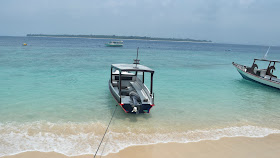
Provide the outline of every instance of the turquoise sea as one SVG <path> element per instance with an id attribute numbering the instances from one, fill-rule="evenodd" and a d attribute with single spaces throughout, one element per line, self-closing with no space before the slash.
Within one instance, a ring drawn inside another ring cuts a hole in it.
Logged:
<path id="1" fill-rule="evenodd" d="M 139 53 L 140 63 L 155 70 L 154 79 L 155 105 L 151 110 L 150 114 L 128 115 L 119 107 L 103 144 L 107 144 L 105 150 L 102 144 L 99 156 L 104 149 L 103 155 L 118 151 L 128 146 L 135 145 L 175 142 L 187 143 L 203 140 L 215 140 L 224 137 L 262 137 L 275 133 L 280 133 L 280 90 L 275 89 L 244 80 L 230 63 L 234 62 L 246 65 L 251 65 L 254 58 L 262 58 L 267 50 L 267 46 L 229 44 L 156 41 L 124 40 L 124 48 L 111 48 L 103 46 L 109 39 L 63 38 L 31 37 L 0 37 L 0 156 L 11 155 L 27 151 L 58 152 L 69 156 L 89 154 L 94 154 L 115 108 L 116 103 L 108 88 L 108 82 L 110 75 L 110 65 L 114 63 L 132 63 L 136 56 L 137 47 L 139 47 Z M 280 47 L 271 47 L 268 55 L 268 59 L 280 60 Z M 280 72 L 279 64 L 275 71 Z M 25 42 L 29 46 L 21 46 Z"/>

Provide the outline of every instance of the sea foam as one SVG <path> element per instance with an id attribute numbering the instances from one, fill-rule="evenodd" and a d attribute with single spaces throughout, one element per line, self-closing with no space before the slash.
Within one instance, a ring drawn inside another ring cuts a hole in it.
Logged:
<path id="1" fill-rule="evenodd" d="M 28 151 L 55 152 L 69 156 L 73 156 L 89 154 L 94 154 L 99 144 L 106 127 L 103 123 L 75 123 L 71 122 L 65 123 L 59 123 L 41 122 L 37 122 L 27 123 L 22 124 L 16 123 L 10 123 L 0 124 L 0 156 L 12 155 Z M 98 154 L 106 155 L 109 153 L 115 153 L 124 148 L 135 145 L 142 145 L 162 143 L 175 142 L 182 143 L 197 142 L 203 140 L 217 140 L 224 137 L 264 137 L 273 134 L 280 133 L 280 129 L 274 129 L 270 128 L 247 125 L 245 126 L 238 126 L 221 128 L 217 129 L 197 130 L 174 132 L 167 132 L 159 131 L 155 133 L 138 132 L 132 129 L 123 132 L 119 131 L 109 130 Z M 105 143 L 107 146 L 103 151 Z"/>

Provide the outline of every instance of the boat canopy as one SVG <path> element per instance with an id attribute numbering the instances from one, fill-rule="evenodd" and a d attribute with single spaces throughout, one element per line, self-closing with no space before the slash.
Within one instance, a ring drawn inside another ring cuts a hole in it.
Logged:
<path id="1" fill-rule="evenodd" d="M 272 60 L 262 59 L 254 59 L 254 61 L 264 61 L 271 62 L 280 63 L 280 61 L 276 60 Z"/>
<path id="2" fill-rule="evenodd" d="M 143 65 L 141 65 L 137 64 L 137 68 L 135 64 L 112 64 L 111 67 L 121 71 L 140 71 L 154 73 L 154 72 L 155 71 L 150 68 Z"/>

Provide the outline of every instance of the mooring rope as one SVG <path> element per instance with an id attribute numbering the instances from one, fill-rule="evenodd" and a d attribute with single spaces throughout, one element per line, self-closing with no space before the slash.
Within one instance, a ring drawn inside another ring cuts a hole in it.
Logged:
<path id="1" fill-rule="evenodd" d="M 115 109 L 112 116 L 110 121 L 104 134 L 99 145 L 95 154 L 94 157 L 95 158 L 97 153 L 98 153 L 98 151 L 102 143 L 105 136 L 110 125 L 115 113 L 118 106 L 116 105 Z"/>
<path id="2" fill-rule="evenodd" d="M 100 158 L 102 157 L 104 151 L 109 140 L 109 137 L 108 137 L 106 142 L 101 153 Z M 109 134 L 109 136 L 110 136 L 110 135 Z"/>

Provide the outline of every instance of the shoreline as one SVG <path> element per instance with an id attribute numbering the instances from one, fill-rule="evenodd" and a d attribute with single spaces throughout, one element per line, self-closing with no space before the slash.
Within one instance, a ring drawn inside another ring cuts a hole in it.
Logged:
<path id="1" fill-rule="evenodd" d="M 0 134 L 4 137 L 0 141 L 0 145 L 2 142 L 2 147 L 0 151 L 0 156 L 15 155 L 25 152 L 30 152 L 39 151 L 43 153 L 54 151 L 70 157 L 95 153 L 97 148 L 104 133 L 105 125 L 101 123 L 72 124 L 66 123 L 60 124 L 44 122 L 46 123 L 35 122 L 30 124 L 21 125 L 11 124 L 0 126 L 3 129 L 11 129 L 6 131 L 2 130 Z M 238 127 L 236 126 L 223 128 L 203 130 L 194 130 L 183 132 L 166 131 L 164 132 L 153 129 L 140 132 L 136 130 L 136 131 L 127 132 L 126 130 L 116 130 L 112 129 L 111 133 L 107 137 L 107 141 L 110 137 L 110 140 L 105 150 L 103 148 L 105 143 L 102 144 L 98 154 L 106 155 L 112 153 L 117 153 L 133 146 L 145 146 L 161 144 L 178 143 L 186 144 L 196 142 L 215 140 L 219 140 L 225 138 L 234 138 L 238 137 L 247 138 L 262 138 L 274 134 L 280 134 L 280 130 L 262 127 L 250 126 L 242 126 Z"/>
<path id="2" fill-rule="evenodd" d="M 280 153 L 280 134 L 272 134 L 267 136 L 258 138 L 252 137 L 225 137 L 218 140 L 203 140 L 198 142 L 180 143 L 163 143 L 147 145 L 141 145 L 131 146 L 121 150 L 116 153 L 110 153 L 107 155 L 101 157 L 109 158 L 128 158 L 133 157 L 137 158 L 144 157 L 150 158 L 155 157 L 176 157 L 181 158 L 190 157 L 192 158 L 211 157 L 215 158 L 232 157 L 246 158 L 250 157 L 255 158 L 271 157 L 269 158 L 279 157 Z M 51 152 L 27 151 L 19 154 L 0 157 L 3 158 L 36 158 L 41 157 L 64 158 L 93 158 L 94 153 L 89 155 L 71 156 L 67 156 L 59 153 Z M 100 157 L 98 154 L 97 157 Z"/>

